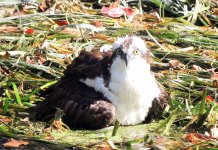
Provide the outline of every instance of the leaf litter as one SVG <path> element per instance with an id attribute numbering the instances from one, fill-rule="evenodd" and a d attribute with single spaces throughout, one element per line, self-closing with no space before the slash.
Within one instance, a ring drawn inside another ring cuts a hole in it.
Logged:
<path id="1" fill-rule="evenodd" d="M 146 147 L 173 149 L 211 149 L 218 146 L 217 140 L 218 92 L 217 88 L 218 60 L 218 34 L 217 30 L 218 16 L 217 12 L 218 6 L 216 0 L 206 1 L 197 0 L 193 5 L 180 0 L 175 3 L 164 3 L 158 0 L 153 2 L 160 10 L 147 12 L 142 10 L 151 9 L 149 4 L 145 5 L 138 4 L 134 5 L 135 1 L 117 1 L 111 4 L 106 1 L 92 2 L 48 0 L 39 2 L 19 3 L 14 6 L 6 3 L 8 8 L 0 12 L 0 58 L 0 136 L 9 138 L 5 142 L 0 141 L 4 146 L 15 147 L 27 147 L 34 142 L 48 142 L 59 148 L 68 147 L 94 148 L 99 149 L 132 148 L 136 149 Z M 162 115 L 163 119 L 146 124 L 119 128 L 117 136 L 111 137 L 112 130 L 108 128 L 95 131 L 83 131 L 70 130 L 62 123 L 60 118 L 47 123 L 30 121 L 30 108 L 43 99 L 39 95 L 40 91 L 53 84 L 62 76 L 62 72 L 66 67 L 78 54 L 82 50 L 100 49 L 102 46 L 110 48 L 110 44 L 118 37 L 126 34 L 136 34 L 144 38 L 150 49 L 153 57 L 152 68 L 157 79 L 170 94 L 169 104 Z M 165 16 L 166 12 L 174 14 L 174 17 Z M 100 9 L 94 9 L 94 7 L 100 3 Z"/>

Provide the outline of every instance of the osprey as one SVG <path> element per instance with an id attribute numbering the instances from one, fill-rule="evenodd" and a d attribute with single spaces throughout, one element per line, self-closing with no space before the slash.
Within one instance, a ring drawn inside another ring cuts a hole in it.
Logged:
<path id="1" fill-rule="evenodd" d="M 108 51 L 102 52 L 94 50 L 90 52 L 82 51 L 78 57 L 74 59 L 64 72 L 64 76 L 55 84 L 42 93 L 45 98 L 46 99 L 36 106 L 36 120 L 48 120 L 52 118 L 57 110 L 57 108 L 61 109 L 64 113 L 63 120 L 67 125 L 74 128 L 99 129 L 107 126 L 113 123 L 114 119 L 116 119 L 123 125 L 134 125 L 140 123 L 145 120 L 154 99 L 159 97 L 161 92 L 150 70 L 150 61 L 149 51 L 141 38 L 136 36 L 125 36 L 117 39 L 112 46 L 112 51 Z"/>

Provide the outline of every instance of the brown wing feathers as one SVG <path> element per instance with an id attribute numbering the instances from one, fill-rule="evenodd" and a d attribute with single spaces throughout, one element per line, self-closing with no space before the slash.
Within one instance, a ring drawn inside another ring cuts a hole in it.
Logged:
<path id="1" fill-rule="evenodd" d="M 55 113 L 58 108 L 62 109 L 64 113 L 63 119 L 66 124 L 71 127 L 79 128 L 98 129 L 107 126 L 113 122 L 114 112 L 114 106 L 100 93 L 80 82 L 79 79 L 86 78 L 94 78 L 97 76 L 103 75 L 105 79 L 108 78 L 109 72 L 105 66 L 109 65 L 110 57 L 106 57 L 102 56 L 101 57 L 97 57 L 91 53 L 83 51 L 67 68 L 64 72 L 64 75 L 58 83 L 53 86 L 49 88 L 44 92 L 42 94 L 46 99 L 36 106 L 36 120 L 48 120 L 54 117 Z"/>
<path id="2" fill-rule="evenodd" d="M 102 55 L 99 51 L 98 54 L 96 51 L 92 52 L 82 51 L 79 56 L 80 57 L 75 58 L 71 65 L 70 64 L 64 72 L 65 75 L 79 75 L 80 79 L 81 77 L 95 78 L 96 76 L 100 76 L 103 72 L 107 71 L 106 70 L 105 66 L 109 64 L 110 62 L 110 53 L 102 53 Z"/>

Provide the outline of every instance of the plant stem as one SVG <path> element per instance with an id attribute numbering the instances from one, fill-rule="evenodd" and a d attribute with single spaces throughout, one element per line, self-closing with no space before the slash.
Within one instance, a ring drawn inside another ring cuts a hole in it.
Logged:
<path id="1" fill-rule="evenodd" d="M 116 120 L 114 126 L 112 134 L 112 136 L 115 136 L 118 130 L 120 124 L 118 120 Z"/>

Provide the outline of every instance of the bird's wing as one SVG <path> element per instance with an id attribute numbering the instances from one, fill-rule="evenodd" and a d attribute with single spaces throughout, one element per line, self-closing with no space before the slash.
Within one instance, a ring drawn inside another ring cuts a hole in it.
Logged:
<path id="1" fill-rule="evenodd" d="M 110 52 L 106 52 L 100 53 L 102 52 L 94 50 L 90 52 L 84 51 L 82 51 L 78 57 L 73 60 L 72 64 L 68 65 L 67 69 L 64 72 L 65 76 L 73 75 L 78 76 L 81 78 L 88 78 L 92 79 L 96 77 L 101 75 L 106 76 L 108 76 L 108 67 L 110 64 L 110 58 L 112 53 Z"/>
<path id="2" fill-rule="evenodd" d="M 67 125 L 78 128 L 87 128 L 96 129 L 104 127 L 112 123 L 114 115 L 114 107 L 101 93 L 97 92 L 92 88 L 87 86 L 78 80 L 82 78 L 93 78 L 96 76 L 103 74 L 107 74 L 104 68 L 105 64 L 107 66 L 109 61 L 110 56 L 105 56 L 101 58 L 97 57 L 89 52 L 82 52 L 67 68 L 64 72 L 64 75 L 59 82 L 52 86 L 42 93 L 42 96 L 45 97 L 45 100 L 38 104 L 35 109 L 36 111 L 36 120 L 49 120 L 54 117 L 57 108 L 63 110 L 64 116 L 63 118 Z"/>

